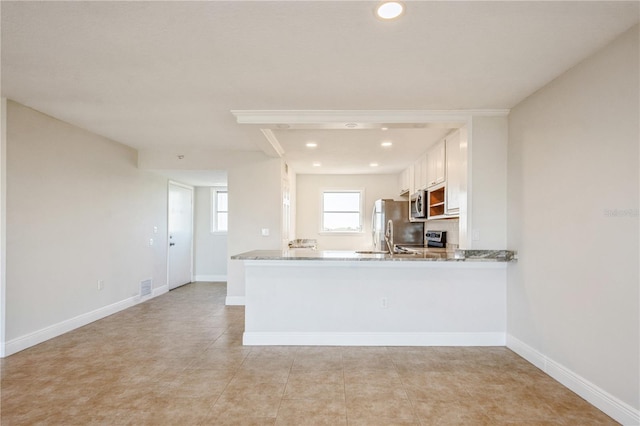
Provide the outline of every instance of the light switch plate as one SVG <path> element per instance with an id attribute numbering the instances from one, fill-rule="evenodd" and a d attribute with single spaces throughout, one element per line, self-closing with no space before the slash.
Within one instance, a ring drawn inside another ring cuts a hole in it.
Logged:
<path id="1" fill-rule="evenodd" d="M 262 236 L 269 236 L 269 228 L 262 228 L 261 232 Z"/>

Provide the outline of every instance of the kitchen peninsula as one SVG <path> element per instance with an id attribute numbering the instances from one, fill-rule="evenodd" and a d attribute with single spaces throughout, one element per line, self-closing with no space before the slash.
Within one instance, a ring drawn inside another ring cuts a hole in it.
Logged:
<path id="1" fill-rule="evenodd" d="M 507 264 L 516 260 L 516 252 L 483 250 L 427 251 L 417 254 L 393 254 L 359 253 L 351 251 L 319 251 L 306 249 L 247 252 L 231 257 L 245 262 L 245 330 L 243 339 L 244 345 L 320 345 L 387 346 L 483 346 L 504 345 L 506 333 L 506 282 Z"/>

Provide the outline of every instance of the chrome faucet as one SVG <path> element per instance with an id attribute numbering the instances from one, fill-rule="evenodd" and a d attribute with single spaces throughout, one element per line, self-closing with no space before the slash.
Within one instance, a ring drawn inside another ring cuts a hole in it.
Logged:
<path id="1" fill-rule="evenodd" d="M 385 241 L 390 254 L 394 254 L 395 252 L 393 245 L 393 222 L 392 220 L 388 220 L 387 225 L 385 232 Z"/>

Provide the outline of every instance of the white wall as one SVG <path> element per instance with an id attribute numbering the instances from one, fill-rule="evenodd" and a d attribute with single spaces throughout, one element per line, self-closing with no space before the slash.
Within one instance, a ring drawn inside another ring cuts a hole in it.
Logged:
<path id="1" fill-rule="evenodd" d="M 296 193 L 297 183 L 297 177 L 294 170 L 285 165 L 285 171 L 283 171 L 283 191 L 288 190 L 289 194 L 289 201 L 290 205 L 289 210 L 289 221 L 287 225 L 283 212 L 283 229 L 281 247 L 287 249 L 289 241 L 296 239 L 296 223 L 297 219 L 296 210 L 296 203 L 297 197 Z"/>
<path id="2" fill-rule="evenodd" d="M 282 171 L 283 163 L 281 159 L 261 155 L 257 158 L 248 158 L 246 163 L 228 169 L 229 212 L 228 255 L 231 256 L 252 250 L 267 249 L 280 249 L 281 245 L 282 219 Z M 227 271 L 227 304 L 244 304 L 244 273 L 242 261 L 229 259 Z M 263 228 L 269 229 L 269 236 L 262 236 L 261 232 Z"/>
<path id="3" fill-rule="evenodd" d="M 156 290 L 166 288 L 166 273 L 167 180 L 151 173 L 138 170 L 135 150 L 62 122 L 10 101 L 8 105 L 7 125 L 6 262 L 6 328 L 7 352 L 23 348 L 58 331 L 63 332 L 83 321 L 135 301 L 142 280 L 152 278 Z M 104 290 L 98 291 L 97 280 L 104 280 Z M 149 247 L 149 238 L 154 238 L 155 244 Z M 153 226 L 158 226 L 158 234 L 153 233 Z"/>
<path id="4" fill-rule="evenodd" d="M 227 233 L 215 233 L 211 232 L 212 210 L 212 187 L 195 187 L 194 232 L 194 273 L 196 281 L 226 281 L 227 277 Z"/>
<path id="5" fill-rule="evenodd" d="M 0 357 L 5 357 L 6 313 L 6 214 L 6 146 L 7 102 L 7 98 L 0 98 Z"/>
<path id="6" fill-rule="evenodd" d="M 508 278 L 508 329 L 511 345 L 544 367 L 549 365 L 566 376 L 568 384 L 581 392 L 593 385 L 585 397 L 624 424 L 638 424 L 640 407 L 639 370 L 640 353 L 639 282 L 639 148 L 639 60 L 638 25 L 608 46 L 558 78 L 514 108 L 509 117 L 508 184 L 508 246 L 519 249 L 520 261 L 510 267 Z"/>
<path id="7" fill-rule="evenodd" d="M 507 249 L 506 226 L 507 180 L 507 164 L 508 120 L 507 116 L 473 116 L 470 132 L 470 148 L 468 196 L 468 213 L 466 231 L 461 233 L 466 240 L 466 248 L 479 249 Z"/>
<path id="8" fill-rule="evenodd" d="M 371 211 L 374 201 L 382 198 L 399 199 L 398 175 L 306 175 L 298 174 L 297 178 L 296 203 L 297 219 L 296 228 L 296 238 L 303 238 L 318 239 L 318 249 L 325 250 L 368 250 L 372 249 L 371 224 Z M 321 193 L 322 189 L 364 189 L 364 232 L 353 235 L 334 235 L 320 234 L 321 206 Z"/>

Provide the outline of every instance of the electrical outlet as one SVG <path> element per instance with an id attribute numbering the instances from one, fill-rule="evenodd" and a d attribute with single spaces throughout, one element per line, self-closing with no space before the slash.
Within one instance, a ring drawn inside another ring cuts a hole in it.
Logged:
<path id="1" fill-rule="evenodd" d="M 269 228 L 262 228 L 261 232 L 262 236 L 269 236 L 270 232 Z"/>
<path id="2" fill-rule="evenodd" d="M 154 242 L 154 241 L 151 237 L 149 240 L 149 246 L 153 246 Z"/>
<path id="3" fill-rule="evenodd" d="M 382 297 L 380 300 L 380 304 L 381 308 L 385 308 L 384 309 L 388 308 L 388 299 L 386 297 Z"/>
<path id="4" fill-rule="evenodd" d="M 97 290 L 101 291 L 104 287 L 104 280 L 98 280 L 97 283 Z"/>

